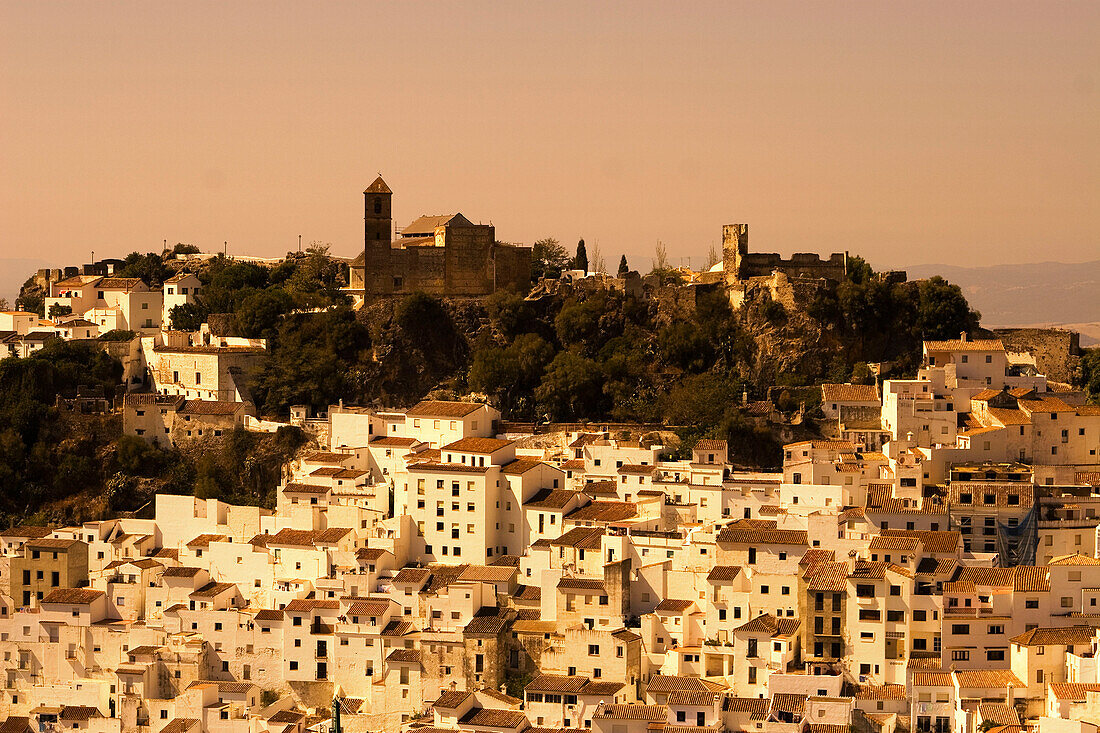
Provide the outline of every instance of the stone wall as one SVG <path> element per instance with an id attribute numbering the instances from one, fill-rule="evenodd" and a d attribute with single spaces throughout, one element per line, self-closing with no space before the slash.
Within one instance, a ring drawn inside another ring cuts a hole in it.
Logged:
<path id="1" fill-rule="evenodd" d="M 394 248 L 387 242 L 366 241 L 363 270 L 356 269 L 351 287 L 363 287 L 363 277 L 368 297 L 407 294 L 419 290 L 433 295 L 454 296 L 485 296 L 508 286 L 526 291 L 530 280 L 531 248 L 495 242 L 495 228 L 490 225 L 447 227 L 445 246 L 417 246 Z"/>
<path id="2" fill-rule="evenodd" d="M 749 253 L 748 248 L 748 230 L 746 224 L 731 224 L 723 226 L 723 260 L 727 285 L 731 286 L 748 278 L 770 276 L 775 270 L 794 278 L 822 278 L 838 282 L 846 276 L 847 253 L 833 253 L 826 259 L 811 253 L 797 253 L 787 260 L 775 253 Z"/>
<path id="3" fill-rule="evenodd" d="M 1036 368 L 1050 380 L 1060 382 L 1071 383 L 1079 376 L 1081 350 L 1078 333 L 1061 329 L 1021 328 L 992 329 L 1009 352 L 1028 352 L 1035 358 Z"/>

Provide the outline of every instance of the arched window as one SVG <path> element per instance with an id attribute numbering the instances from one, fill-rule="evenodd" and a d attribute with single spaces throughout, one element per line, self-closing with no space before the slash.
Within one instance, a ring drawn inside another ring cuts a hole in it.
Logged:
<path id="1" fill-rule="evenodd" d="M 380 196 L 376 196 L 374 200 L 374 214 L 382 214 L 382 201 Z"/>

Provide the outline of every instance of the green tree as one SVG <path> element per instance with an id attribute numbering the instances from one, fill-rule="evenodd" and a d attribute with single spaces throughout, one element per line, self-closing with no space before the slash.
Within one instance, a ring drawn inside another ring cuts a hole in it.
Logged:
<path id="1" fill-rule="evenodd" d="M 928 340 L 939 340 L 958 337 L 961 332 L 971 332 L 979 328 L 980 314 L 971 308 L 959 287 L 948 282 L 937 275 L 919 283 L 919 306 L 917 314 L 917 326 L 922 338 Z"/>
<path id="2" fill-rule="evenodd" d="M 59 303 L 52 303 L 48 311 L 48 317 L 52 320 L 67 316 L 72 314 L 72 307 L 68 305 L 64 305 Z"/>
<path id="3" fill-rule="evenodd" d="M 544 277 L 557 278 L 560 274 L 569 265 L 569 258 L 566 250 L 555 238 L 542 238 L 534 242 L 532 247 L 531 262 L 532 278 L 536 281 Z"/>
<path id="4" fill-rule="evenodd" d="M 275 334 L 279 319 L 293 307 L 293 301 L 289 294 L 280 288 L 268 288 L 253 292 L 240 303 L 236 311 L 236 319 L 241 335 L 247 338 L 271 338 Z"/>
<path id="5" fill-rule="evenodd" d="M 1083 350 L 1080 362 L 1081 383 L 1091 401 L 1095 403 L 1100 403 L 1100 347 Z"/>
<path id="6" fill-rule="evenodd" d="M 582 237 L 578 243 L 575 256 L 573 262 L 573 269 L 582 271 L 588 273 L 589 261 L 584 240 Z"/>
<path id="7" fill-rule="evenodd" d="M 169 320 L 172 329 L 182 331 L 195 331 L 199 330 L 208 317 L 208 313 L 202 302 L 193 302 L 173 306 L 169 312 Z"/>
<path id="8" fill-rule="evenodd" d="M 555 420 L 572 420 L 601 414 L 606 407 L 602 387 L 604 375 L 595 361 L 573 351 L 561 351 L 550 363 L 535 394 L 540 412 Z"/>
<path id="9" fill-rule="evenodd" d="M 135 251 L 125 257 L 121 266 L 115 270 L 114 276 L 124 278 L 140 278 L 150 287 L 159 288 L 165 279 L 171 276 L 171 272 L 167 267 L 161 255 L 156 253 L 147 253 L 143 254 Z"/>

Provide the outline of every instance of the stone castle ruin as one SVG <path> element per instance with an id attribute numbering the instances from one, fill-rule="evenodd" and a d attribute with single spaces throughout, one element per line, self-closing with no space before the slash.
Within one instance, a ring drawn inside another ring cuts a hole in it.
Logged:
<path id="1" fill-rule="evenodd" d="M 835 286 L 847 275 L 847 253 L 834 253 L 824 260 L 818 254 L 796 253 L 788 260 L 775 253 L 750 253 L 748 249 L 748 224 L 729 224 L 723 226 L 723 266 L 725 283 L 733 306 L 738 309 L 752 294 L 766 291 L 769 297 L 789 309 L 797 307 L 821 290 Z"/>
<path id="2" fill-rule="evenodd" d="M 440 296 L 483 296 L 511 286 L 524 291 L 530 283 L 531 247 L 496 242 L 494 225 L 475 224 L 459 213 L 437 216 L 421 216 L 392 238 L 393 227 L 391 211 L 392 191 L 380 176 L 364 192 L 364 251 L 350 263 L 350 290 L 361 292 L 364 300 L 419 291 Z"/>

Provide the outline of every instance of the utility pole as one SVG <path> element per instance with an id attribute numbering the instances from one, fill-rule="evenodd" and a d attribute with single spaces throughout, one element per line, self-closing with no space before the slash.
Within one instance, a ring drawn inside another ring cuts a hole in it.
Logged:
<path id="1" fill-rule="evenodd" d="M 300 233 L 298 236 L 298 252 L 301 253 L 302 251 L 302 236 Z"/>

